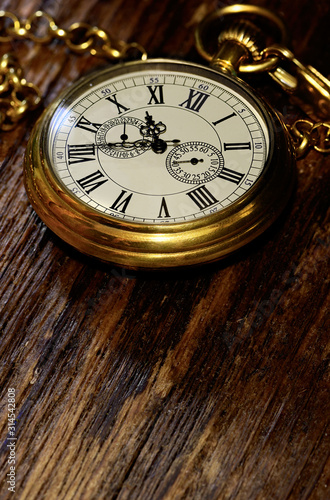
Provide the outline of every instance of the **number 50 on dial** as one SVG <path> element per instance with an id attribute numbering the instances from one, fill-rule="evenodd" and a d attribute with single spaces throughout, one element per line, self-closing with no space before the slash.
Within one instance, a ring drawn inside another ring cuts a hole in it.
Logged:
<path id="1" fill-rule="evenodd" d="M 283 209 L 289 198 L 294 182 L 294 164 L 290 141 L 280 119 L 240 81 L 200 66 L 179 61 L 151 60 L 125 64 L 97 72 L 74 85 L 46 110 L 33 131 L 25 160 L 25 182 L 32 205 L 43 220 L 55 233 L 82 252 L 102 260 L 133 268 L 152 269 L 194 265 L 219 259 L 236 250 L 256 237 L 269 226 Z"/>

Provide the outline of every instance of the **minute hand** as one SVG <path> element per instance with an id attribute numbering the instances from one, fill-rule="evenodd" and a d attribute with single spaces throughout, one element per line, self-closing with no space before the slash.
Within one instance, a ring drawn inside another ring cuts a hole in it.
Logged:
<path id="1" fill-rule="evenodd" d="M 133 142 L 121 141 L 123 142 L 106 143 L 107 146 L 112 149 L 123 149 L 131 150 L 137 148 L 141 148 L 146 150 L 151 149 L 155 152 L 164 152 L 162 151 L 157 151 L 157 148 L 163 145 L 163 142 L 166 146 L 174 146 L 180 143 L 180 140 L 176 139 L 168 141 L 164 141 L 159 139 L 152 140 L 144 139 L 140 139 Z M 162 141 L 160 145 L 158 141 Z"/>

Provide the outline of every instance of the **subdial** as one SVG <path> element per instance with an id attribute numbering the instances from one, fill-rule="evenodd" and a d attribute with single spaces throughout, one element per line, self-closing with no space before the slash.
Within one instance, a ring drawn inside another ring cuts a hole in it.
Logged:
<path id="1" fill-rule="evenodd" d="M 127 116 L 114 118 L 103 123 L 99 128 L 96 134 L 96 144 L 98 149 L 109 156 L 120 159 L 125 159 L 138 156 L 144 153 L 150 148 L 150 144 L 142 138 L 140 131 L 141 127 L 145 126 L 145 122 L 137 118 Z"/>
<path id="2" fill-rule="evenodd" d="M 220 151 L 215 147 L 206 143 L 198 141 L 190 141 L 177 146 L 167 155 L 166 164 L 167 170 L 173 177 L 181 182 L 192 184 L 199 184 L 211 181 L 219 175 L 224 165 L 224 160 Z"/>

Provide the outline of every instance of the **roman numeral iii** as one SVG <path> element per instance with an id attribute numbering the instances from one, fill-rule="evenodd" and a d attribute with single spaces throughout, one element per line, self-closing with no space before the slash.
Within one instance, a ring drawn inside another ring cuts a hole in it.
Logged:
<path id="1" fill-rule="evenodd" d="M 245 174 L 238 172 L 228 168 L 224 167 L 218 177 L 228 181 L 232 182 L 236 184 L 239 184 L 243 178 Z"/>

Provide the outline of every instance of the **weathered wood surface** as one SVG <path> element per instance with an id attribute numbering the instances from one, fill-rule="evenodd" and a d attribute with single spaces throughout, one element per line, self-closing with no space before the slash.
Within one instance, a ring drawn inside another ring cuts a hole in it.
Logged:
<path id="1" fill-rule="evenodd" d="M 40 499 L 241 499 L 329 499 L 329 371 L 328 262 L 330 243 L 327 214 L 328 206 L 329 158 L 313 151 L 299 161 L 297 191 L 286 213 L 269 232 L 235 257 L 213 265 L 188 271 L 143 274 L 107 266 L 85 258 L 64 244 L 47 229 L 31 209 L 22 184 L 22 158 L 37 112 L 11 132 L 1 135 L 1 262 L 1 498 Z M 203 14 L 229 2 L 189 0 L 115 0 L 110 2 L 93 0 L 45 1 L 2 0 L 0 8 L 13 10 L 24 18 L 39 7 L 56 17 L 60 25 L 66 27 L 79 19 L 109 29 L 115 37 L 142 42 L 152 56 L 169 56 L 201 62 L 193 47 L 193 27 Z M 285 16 L 293 39 L 293 48 L 299 57 L 329 75 L 329 38 L 330 6 L 327 0 L 258 1 Z M 26 64 L 26 77 L 41 86 L 47 105 L 61 89 L 102 61 L 91 61 L 91 57 L 70 55 L 60 43 L 40 48 L 17 40 L 12 46 Z M 8 490 L 10 448 L 6 447 L 8 388 L 16 389 L 15 494 Z M 263 93 L 291 120 L 300 113 L 268 80 L 257 79 Z"/>

